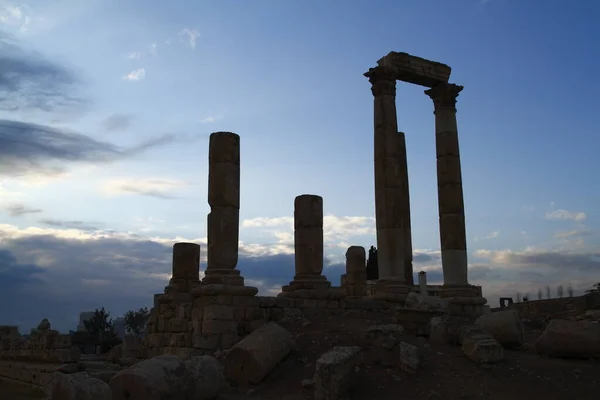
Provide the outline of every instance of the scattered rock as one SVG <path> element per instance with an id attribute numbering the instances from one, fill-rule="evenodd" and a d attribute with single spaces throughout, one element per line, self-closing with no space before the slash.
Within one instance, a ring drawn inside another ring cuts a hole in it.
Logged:
<path id="1" fill-rule="evenodd" d="M 187 399 L 202 400 L 206 400 L 214 398 L 226 385 L 223 368 L 217 359 L 211 356 L 199 356 L 188 359 L 184 362 L 187 375 L 188 375 L 187 384 Z"/>
<path id="2" fill-rule="evenodd" d="M 388 325 L 382 325 L 372 326 L 368 328 L 366 336 L 367 336 L 367 340 L 371 346 L 380 347 L 389 350 L 393 349 L 400 341 L 400 336 L 404 333 L 404 329 L 401 325 L 395 324 L 390 324 Z"/>
<path id="3" fill-rule="evenodd" d="M 98 379 L 91 377 L 85 373 L 65 374 L 59 372 L 55 372 L 52 377 L 50 396 L 51 400 L 109 400 L 113 399 L 111 390 L 107 383 Z"/>
<path id="4" fill-rule="evenodd" d="M 418 347 L 408 343 L 401 342 L 398 346 L 399 356 L 399 362 L 400 368 L 404 371 L 412 374 L 416 373 L 419 367 L 419 351 Z"/>
<path id="5" fill-rule="evenodd" d="M 422 295 L 414 292 L 410 292 L 407 296 L 405 306 L 407 308 L 425 311 L 445 311 L 448 307 L 448 301 L 437 296 L 432 296 Z"/>
<path id="6" fill-rule="evenodd" d="M 551 356 L 573 358 L 591 358 L 600 357 L 600 325 L 594 322 L 585 321 L 551 320 L 541 336 L 535 344 L 535 350 L 539 353 Z"/>
<path id="7" fill-rule="evenodd" d="M 461 334 L 462 336 L 462 350 L 464 355 L 471 360 L 483 364 L 498 362 L 504 359 L 503 347 L 490 334 L 483 332 L 477 332 L 477 328 L 470 330 L 463 330 Z"/>
<path id="8" fill-rule="evenodd" d="M 303 380 L 302 380 L 301 384 L 303 388 L 312 388 L 314 385 L 314 379 L 305 379 Z"/>
<path id="9" fill-rule="evenodd" d="M 348 391 L 355 365 L 355 360 L 361 348 L 356 346 L 346 347 L 339 346 L 331 349 L 320 357 L 316 363 L 316 370 L 314 378 L 315 392 L 314 400 L 339 400 L 345 398 L 346 391 Z"/>
<path id="10" fill-rule="evenodd" d="M 508 347 L 517 347 L 523 345 L 523 328 L 519 314 L 517 309 L 500 311 L 480 316 L 475 322 L 475 324 L 481 327 L 485 331 L 492 335 L 501 345 Z"/>
<path id="11" fill-rule="evenodd" d="M 272 322 L 262 326 L 240 341 L 229 350 L 224 360 L 225 375 L 227 379 L 239 385 L 250 384 L 256 384 L 263 380 L 271 371 L 291 350 L 294 343 L 293 336 L 286 330 L 277 324 Z"/>

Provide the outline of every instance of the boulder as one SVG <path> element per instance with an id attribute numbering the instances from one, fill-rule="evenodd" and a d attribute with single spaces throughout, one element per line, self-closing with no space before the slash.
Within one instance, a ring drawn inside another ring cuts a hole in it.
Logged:
<path id="1" fill-rule="evenodd" d="M 65 374 L 58 372 L 54 372 L 50 385 L 50 399 L 55 400 L 113 400 L 111 390 L 107 383 L 101 380 L 91 377 L 85 373 Z"/>
<path id="2" fill-rule="evenodd" d="M 570 358 L 595 358 L 600 357 L 600 326 L 597 322 L 581 321 L 559 320 L 555 319 L 550 321 L 543 333 L 535 344 L 535 350 L 539 353 L 551 356 Z"/>
<path id="3" fill-rule="evenodd" d="M 500 311 L 480 316 L 475 322 L 476 325 L 481 327 L 486 332 L 493 336 L 502 346 L 509 347 L 517 347 L 523 345 L 523 328 L 519 314 L 516 309 L 512 309 L 513 310 Z"/>
<path id="4" fill-rule="evenodd" d="M 130 367 L 115 374 L 109 382 L 113 395 L 112 400 L 152 400 L 175 399 L 186 399 L 186 389 L 188 375 L 186 373 L 186 364 L 175 356 L 169 355 L 163 355 L 142 361 Z"/>
<path id="5" fill-rule="evenodd" d="M 314 377 L 314 387 L 315 391 L 314 396 L 314 400 L 337 400 L 346 398 L 346 395 L 352 382 L 352 376 L 354 372 L 356 357 L 362 348 L 355 346 L 349 347 L 339 346 L 331 349 L 320 357 L 316 363 L 316 371 Z"/>
<path id="6" fill-rule="evenodd" d="M 425 311 L 445 311 L 448 307 L 448 301 L 437 296 L 428 296 L 419 294 L 414 292 L 410 292 L 407 296 L 405 304 L 405 307 L 408 308 Z"/>
<path id="7" fill-rule="evenodd" d="M 198 356 L 186 360 L 184 364 L 188 375 L 188 380 L 187 399 L 192 400 L 206 400 L 214 398 L 226 385 L 223 368 L 217 359 L 211 356 Z"/>
<path id="8" fill-rule="evenodd" d="M 123 344 L 120 344 L 110 349 L 106 357 L 106 360 L 113 363 L 117 363 L 123 356 Z"/>
<path id="9" fill-rule="evenodd" d="M 241 385 L 258 383 L 263 380 L 282 359 L 291 351 L 294 342 L 292 334 L 276 323 L 270 322 L 257 329 L 243 339 L 231 348 L 227 353 L 224 360 L 224 365 L 225 377 L 236 384 Z"/>

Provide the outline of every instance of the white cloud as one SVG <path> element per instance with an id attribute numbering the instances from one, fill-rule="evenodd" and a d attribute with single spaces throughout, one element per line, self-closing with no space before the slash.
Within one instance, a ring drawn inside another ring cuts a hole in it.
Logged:
<path id="1" fill-rule="evenodd" d="M 122 78 L 123 80 L 132 81 L 139 81 L 144 79 L 146 75 L 145 69 L 143 68 L 139 68 L 141 69 L 134 70 L 129 73 Z"/>
<path id="2" fill-rule="evenodd" d="M 142 56 L 142 52 L 136 51 L 132 52 L 131 52 L 125 57 L 128 59 L 133 60 L 140 59 Z"/>
<path id="3" fill-rule="evenodd" d="M 150 55 L 156 55 L 157 51 L 157 44 L 155 43 L 150 43 L 152 44 L 148 45 L 148 51 Z"/>
<path id="4" fill-rule="evenodd" d="M 495 231 L 485 236 L 481 237 L 478 236 L 473 239 L 474 241 L 487 240 L 494 239 L 498 237 L 499 237 L 500 233 L 499 231 Z"/>
<path id="5" fill-rule="evenodd" d="M 186 37 L 189 45 L 192 49 L 195 49 L 197 39 L 200 35 L 198 31 L 195 29 L 185 28 L 179 32 L 179 35 L 184 36 Z"/>
<path id="6" fill-rule="evenodd" d="M 588 216 L 583 212 L 575 212 L 562 209 L 558 209 L 551 211 L 545 213 L 545 218 L 549 220 L 567 220 L 584 221 Z"/>
<path id="7" fill-rule="evenodd" d="M 31 7 L 23 4 L 19 5 L 14 5 L 3 3 L 5 4 L 0 4 L 0 23 L 7 28 L 15 30 L 20 33 L 26 33 L 29 29 L 31 22 L 34 17 L 34 13 Z"/>
<path id="8" fill-rule="evenodd" d="M 166 179 L 150 179 L 128 178 L 121 178 L 104 182 L 102 186 L 103 192 L 109 195 L 128 195 L 135 194 L 161 198 L 175 198 L 174 193 L 177 189 L 190 185 L 187 182 L 179 180 L 164 178 Z"/>
<path id="9" fill-rule="evenodd" d="M 204 124 L 207 123 L 213 123 L 222 119 L 223 118 L 222 115 L 210 115 L 200 120 L 199 122 Z"/>

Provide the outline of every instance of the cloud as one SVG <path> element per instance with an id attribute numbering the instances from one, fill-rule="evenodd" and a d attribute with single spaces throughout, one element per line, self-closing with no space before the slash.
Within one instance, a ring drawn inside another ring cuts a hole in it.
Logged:
<path id="1" fill-rule="evenodd" d="M 136 60 L 141 58 L 143 54 L 143 53 L 138 51 L 134 51 L 127 54 L 126 58 L 130 60 Z"/>
<path id="2" fill-rule="evenodd" d="M 199 122 L 204 124 L 209 123 L 213 123 L 222 119 L 223 117 L 220 115 L 210 115 L 200 120 Z"/>
<path id="3" fill-rule="evenodd" d="M 5 4 L 0 4 L 0 23 L 7 27 L 17 29 L 18 32 L 23 33 L 27 32 L 30 25 L 34 17 L 34 13 L 31 7 L 24 4 L 18 5 Z"/>
<path id="4" fill-rule="evenodd" d="M 74 229 L 85 231 L 95 231 L 100 229 L 97 226 L 85 223 L 81 221 L 65 221 L 53 219 L 42 219 L 38 221 L 45 225 L 57 228 Z"/>
<path id="5" fill-rule="evenodd" d="M 33 173 L 45 175 L 53 175 L 63 172 L 65 163 L 85 162 L 90 163 L 105 163 L 115 161 L 136 155 L 151 148 L 173 142 L 177 136 L 168 134 L 151 139 L 131 148 L 124 149 L 107 142 L 98 141 L 82 134 L 42 125 L 8 120 L 0 120 L 0 175 L 12 176 Z"/>
<path id="6" fill-rule="evenodd" d="M 122 131 L 128 129 L 131 125 L 134 116 L 127 114 L 113 114 L 105 119 L 102 123 L 103 129 L 107 132 Z"/>
<path id="7" fill-rule="evenodd" d="M 104 183 L 104 192 L 111 195 L 129 195 L 134 194 L 164 199 L 174 199 L 177 197 L 172 193 L 179 188 L 187 186 L 189 184 L 183 181 L 168 179 L 146 179 L 146 180 L 134 178 L 128 179 L 116 179 Z"/>
<path id="8" fill-rule="evenodd" d="M 14 111 L 25 110 L 39 110 L 47 112 L 52 112 L 62 109 L 70 109 L 79 108 L 87 104 L 86 100 L 72 94 L 81 82 L 72 71 L 63 66 L 48 60 L 38 53 L 24 50 L 11 37 L 0 32 L 0 110 Z"/>
<path id="9" fill-rule="evenodd" d="M 195 49 L 197 39 L 200 35 L 198 31 L 195 29 L 185 28 L 179 32 L 179 35 L 182 36 L 186 37 L 189 45 L 192 49 Z"/>
<path id="10" fill-rule="evenodd" d="M 148 53 L 153 56 L 156 55 L 157 51 L 157 44 L 155 43 L 150 43 L 152 44 L 148 45 Z"/>
<path id="11" fill-rule="evenodd" d="M 139 81 L 145 79 L 146 73 L 144 68 L 139 68 L 141 69 L 133 70 L 126 75 L 122 77 L 122 79 L 128 81 L 132 82 Z"/>
<path id="12" fill-rule="evenodd" d="M 562 209 L 558 209 L 552 211 L 546 212 L 545 217 L 548 220 L 567 220 L 584 221 L 587 217 L 586 213 L 582 212 L 574 212 Z"/>
<path id="13" fill-rule="evenodd" d="M 566 231 L 555 233 L 554 237 L 558 239 L 566 239 L 585 236 L 588 236 L 593 234 L 592 232 L 586 229 L 577 229 L 575 230 Z"/>
<path id="14" fill-rule="evenodd" d="M 40 209 L 34 208 L 30 208 L 22 204 L 14 204 L 9 206 L 8 207 L 7 205 L 6 210 L 11 217 L 21 216 L 23 215 L 42 212 L 42 210 Z"/>
<path id="15" fill-rule="evenodd" d="M 494 231 L 487 235 L 482 237 L 477 236 L 473 239 L 474 241 L 487 240 L 494 239 L 498 237 L 499 237 L 500 233 L 499 231 Z"/>

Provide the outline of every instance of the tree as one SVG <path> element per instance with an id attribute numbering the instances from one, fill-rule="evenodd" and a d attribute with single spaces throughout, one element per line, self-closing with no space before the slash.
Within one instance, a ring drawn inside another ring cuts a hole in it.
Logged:
<path id="1" fill-rule="evenodd" d="M 146 323 L 148 319 L 150 314 L 147 308 L 141 308 L 137 311 L 129 310 L 124 316 L 125 323 L 127 332 L 131 333 L 138 337 L 142 336 L 145 332 L 146 328 Z"/>
<path id="2" fill-rule="evenodd" d="M 367 280 L 377 280 L 379 276 L 378 271 L 377 250 L 374 246 L 370 246 L 366 269 Z"/>
<path id="3" fill-rule="evenodd" d="M 546 286 L 546 298 L 549 299 L 551 298 L 551 290 L 550 286 Z"/>
<path id="4" fill-rule="evenodd" d="M 523 296 L 522 300 L 525 301 L 529 301 L 529 295 L 530 294 L 527 293 L 523 294 Z"/>
<path id="5" fill-rule="evenodd" d="M 562 284 L 557 286 L 557 294 L 559 298 L 562 298 L 564 294 L 564 287 Z"/>
<path id="6" fill-rule="evenodd" d="M 567 293 L 569 297 L 573 297 L 574 295 L 574 289 L 570 283 L 567 288 Z"/>
<path id="7" fill-rule="evenodd" d="M 541 288 L 539 288 L 537 294 L 537 299 L 540 300 L 543 298 L 543 293 Z"/>
<path id="8" fill-rule="evenodd" d="M 96 347 L 100 346 L 101 352 L 105 352 L 119 343 L 119 340 L 113 329 L 113 325 L 112 318 L 110 318 L 110 313 L 103 308 L 99 309 L 95 309 L 93 317 L 84 322 L 85 329 L 92 339 Z"/>
<path id="9" fill-rule="evenodd" d="M 517 292 L 516 295 L 516 302 L 519 303 L 521 302 L 521 293 Z"/>

